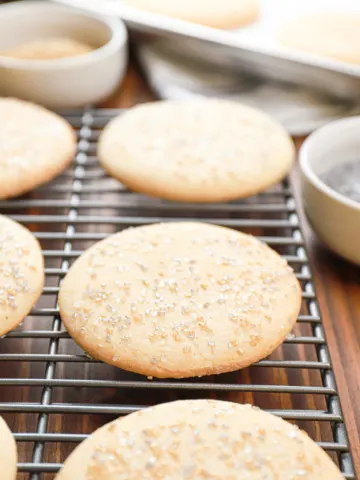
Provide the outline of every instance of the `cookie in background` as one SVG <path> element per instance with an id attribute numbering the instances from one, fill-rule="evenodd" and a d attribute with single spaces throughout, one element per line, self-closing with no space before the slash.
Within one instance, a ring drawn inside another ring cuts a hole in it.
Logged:
<path id="1" fill-rule="evenodd" d="M 333 12 L 311 13 L 297 17 L 282 26 L 279 32 L 279 43 L 284 46 L 318 56 L 331 58 L 337 60 L 357 65 L 360 65 L 360 14 L 340 12 Z"/>
<path id="2" fill-rule="evenodd" d="M 77 139 L 72 126 L 62 117 L 38 105 L 28 102 L 13 98 L 3 97 L 0 101 L 0 199 L 11 198 L 28 192 L 53 179 L 63 171 L 72 161 L 76 151 Z"/>
<path id="3" fill-rule="evenodd" d="M 180 19 L 199 24 L 221 29 L 232 29 L 247 25 L 253 22 L 258 18 L 260 7 L 259 0 L 160 0 L 123 0 L 126 5 L 162 15 Z"/>
<path id="4" fill-rule="evenodd" d="M 166 101 L 150 103 L 134 107 L 121 114 L 110 122 L 101 133 L 98 148 L 98 157 L 104 169 L 112 176 L 134 191 L 165 199 L 183 202 L 220 202 L 234 200 L 256 194 L 281 181 L 288 173 L 292 166 L 295 156 L 294 146 L 289 136 L 281 125 L 263 112 L 238 103 L 224 100 L 203 98 L 185 101 Z"/>

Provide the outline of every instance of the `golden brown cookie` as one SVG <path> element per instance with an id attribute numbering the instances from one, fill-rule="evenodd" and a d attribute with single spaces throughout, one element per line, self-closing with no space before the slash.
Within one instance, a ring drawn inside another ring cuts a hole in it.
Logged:
<path id="1" fill-rule="evenodd" d="M 70 38 L 47 38 L 45 39 L 37 40 L 18 45 L 10 49 L 0 53 L 0 55 L 13 58 L 32 60 L 47 60 L 72 57 L 85 54 L 93 51 L 93 48 L 83 43 Z"/>
<path id="2" fill-rule="evenodd" d="M 16 222 L 4 216 L 0 216 L 0 336 L 1 336 L 18 326 L 23 320 L 37 301 L 41 294 L 44 281 L 44 263 L 40 245 L 30 231 Z"/>
<path id="3" fill-rule="evenodd" d="M 294 147 L 290 138 L 280 125 L 263 113 L 234 102 L 215 99 L 203 99 L 182 102 L 164 101 L 138 106 L 129 110 L 113 120 L 106 126 L 100 137 L 98 151 L 100 162 L 110 175 L 118 179 L 132 190 L 167 199 L 179 201 L 208 202 L 227 201 L 255 194 L 283 179 L 291 168 L 294 158 Z"/>
<path id="4" fill-rule="evenodd" d="M 299 428 L 279 418 L 251 406 L 212 400 L 194 400 L 173 402 L 146 409 L 118 419 L 96 431 L 73 452 L 56 478 L 58 480 L 155 480 L 159 479 L 180 480 L 192 479 L 231 480 L 263 480 L 267 479 L 286 480 L 343 480 L 338 469 L 324 451 Z"/>
<path id="5" fill-rule="evenodd" d="M 192 0 L 123 0 L 127 5 L 170 17 L 176 18 L 199 24 L 222 29 L 232 29 L 246 25 L 256 20 L 259 13 L 259 1 L 257 0 Z"/>
<path id="6" fill-rule="evenodd" d="M 2 417 L 0 415 L 0 454 L 1 476 L 0 474 L 2 480 L 15 480 L 17 472 L 17 453 L 16 444 L 11 432 Z"/>
<path id="7" fill-rule="evenodd" d="M 0 199 L 17 196 L 29 191 L 51 180 L 64 170 L 72 160 L 76 150 L 76 136 L 71 126 L 66 120 L 38 105 L 12 98 L 0 98 Z"/>
<path id="8" fill-rule="evenodd" d="M 324 57 L 328 57 L 350 63 L 360 65 L 360 15 L 356 14 L 323 12 L 324 13 L 310 14 L 299 17 L 281 27 L 279 38 L 280 43 L 286 47 Z"/>
<path id="9" fill-rule="evenodd" d="M 301 302 L 301 291 L 293 271 L 277 253 L 253 237 L 226 228 L 200 223 L 179 223 L 154 224 L 154 225 L 128 229 L 97 243 L 80 257 L 71 268 L 61 286 L 59 298 L 60 313 L 66 328 L 75 341 L 93 357 L 121 368 L 154 377 L 192 377 L 232 371 L 249 365 L 265 357 L 281 344 L 296 322 Z"/>

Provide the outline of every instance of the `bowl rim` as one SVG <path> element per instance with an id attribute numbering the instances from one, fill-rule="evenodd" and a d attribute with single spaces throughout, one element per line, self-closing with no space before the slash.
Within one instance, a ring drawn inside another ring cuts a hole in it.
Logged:
<path id="1" fill-rule="evenodd" d="M 314 143 L 317 142 L 319 135 L 329 130 L 333 130 L 337 127 L 341 127 L 347 124 L 349 126 L 356 126 L 360 129 L 360 116 L 352 116 L 354 117 L 344 118 L 331 122 L 312 133 L 304 142 L 299 152 L 299 163 L 302 172 L 309 182 L 323 194 L 342 204 L 343 206 L 360 212 L 360 203 L 355 201 L 336 191 L 330 187 L 324 182 L 321 179 L 314 171 L 310 164 L 309 160 L 311 157 L 310 149 L 314 147 Z"/>
<path id="2" fill-rule="evenodd" d="M 108 28 L 110 35 L 110 39 L 103 45 L 90 52 L 73 57 L 54 59 L 37 60 L 29 59 L 16 59 L 7 57 L 0 54 L 0 68 L 39 70 L 49 71 L 58 69 L 60 70 L 75 67 L 85 66 L 100 60 L 119 51 L 127 45 L 128 35 L 124 22 L 118 18 L 106 16 L 102 16 L 82 11 L 78 9 L 68 6 L 40 0 L 31 0 L 24 2 L 18 2 L 0 5 L 0 12 L 10 11 L 34 9 L 34 10 L 51 9 L 55 12 L 60 10 L 65 11 L 77 17 L 89 18 L 98 21 Z"/>

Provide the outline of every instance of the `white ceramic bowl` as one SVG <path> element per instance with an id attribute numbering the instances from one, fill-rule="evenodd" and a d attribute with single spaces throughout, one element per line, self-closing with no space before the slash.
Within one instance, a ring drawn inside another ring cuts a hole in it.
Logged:
<path id="1" fill-rule="evenodd" d="M 306 140 L 300 152 L 300 162 L 302 173 L 302 186 L 304 207 L 307 216 L 312 227 L 317 234 L 328 246 L 332 250 L 347 260 L 360 265 L 360 204 L 338 193 L 324 183 L 319 177 L 334 166 L 353 161 L 360 161 L 360 117 L 353 117 L 336 121 L 316 131 Z"/>
<path id="2" fill-rule="evenodd" d="M 0 56 L 0 95 L 13 96 L 24 99 L 53 108 L 71 108 L 99 102 L 109 96 L 119 84 L 124 75 L 127 64 L 127 32 L 123 23 L 119 20 L 111 18 L 104 18 L 81 12 L 66 6 L 40 1 L 14 2 L 0 6 L 0 52 L 25 42 L 54 37 L 66 37 L 87 43 L 96 48 L 92 52 L 75 57 L 46 60 L 32 60 L 14 59 Z"/>

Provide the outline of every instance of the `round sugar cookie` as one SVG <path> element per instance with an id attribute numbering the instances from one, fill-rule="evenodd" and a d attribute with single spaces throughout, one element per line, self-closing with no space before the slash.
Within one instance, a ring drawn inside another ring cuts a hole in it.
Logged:
<path id="1" fill-rule="evenodd" d="M 134 107 L 111 121 L 105 128 L 100 138 L 98 150 L 100 162 L 110 175 L 118 179 L 132 190 L 171 200 L 195 202 L 214 202 L 231 200 L 255 194 L 284 178 L 291 167 L 294 157 L 294 147 L 288 135 L 280 125 L 263 113 L 234 102 L 215 99 L 203 99 L 180 102 L 172 101 L 163 101 Z"/>
<path id="2" fill-rule="evenodd" d="M 281 44 L 287 47 L 320 56 L 327 57 L 346 62 L 360 65 L 360 15 L 347 13 L 324 12 L 301 16 L 286 24 L 280 29 L 279 40 Z"/>
<path id="3" fill-rule="evenodd" d="M 281 344 L 295 324 L 301 302 L 301 291 L 293 271 L 278 254 L 255 238 L 226 228 L 200 223 L 183 223 L 179 222 L 146 226 L 125 230 L 96 244 L 82 255 L 71 268 L 61 286 L 59 300 L 61 316 L 67 330 L 77 343 L 93 357 L 121 368 L 153 377 L 178 378 L 197 376 L 233 371 L 251 364 L 265 357 Z"/>
<path id="4" fill-rule="evenodd" d="M 18 45 L 6 51 L 1 53 L 1 55 L 12 58 L 32 60 L 47 60 L 72 57 L 82 55 L 93 51 L 93 48 L 83 43 L 70 38 L 63 38 L 48 38 L 34 41 Z"/>
<path id="5" fill-rule="evenodd" d="M 17 450 L 15 441 L 13 436 L 9 428 L 6 423 L 0 415 L 0 454 L 1 476 L 1 480 L 15 480 L 17 473 Z"/>
<path id="6" fill-rule="evenodd" d="M 12 98 L 0 98 L 0 200 L 25 193 L 51 180 L 64 170 L 71 161 L 76 151 L 76 138 L 72 128 L 66 120 L 38 105 Z"/>
<path id="7" fill-rule="evenodd" d="M 44 262 L 40 246 L 38 242 L 30 231 L 16 222 L 4 216 L 0 216 L 0 337 L 19 325 L 23 320 L 37 301 L 41 294 L 44 281 Z"/>
<path id="8" fill-rule="evenodd" d="M 299 428 L 281 419 L 252 406 L 213 400 L 189 400 L 167 403 L 143 410 L 118 419 L 98 429 L 73 452 L 56 478 L 58 480 L 136 480 L 140 479 L 147 480 L 165 479 L 174 480 L 198 479 L 227 480 L 302 480 L 343 480 L 339 470 L 324 451 Z"/>
<path id="9" fill-rule="evenodd" d="M 127 5 L 170 17 L 176 18 L 203 25 L 223 29 L 232 29 L 249 24 L 256 20 L 259 14 L 259 0 L 253 0 L 176 0 L 123 0 Z"/>

